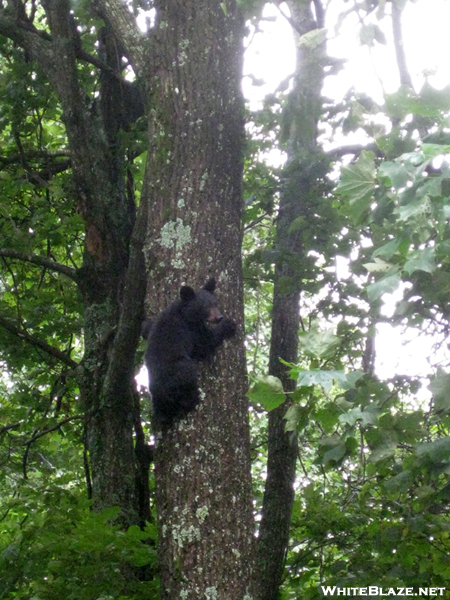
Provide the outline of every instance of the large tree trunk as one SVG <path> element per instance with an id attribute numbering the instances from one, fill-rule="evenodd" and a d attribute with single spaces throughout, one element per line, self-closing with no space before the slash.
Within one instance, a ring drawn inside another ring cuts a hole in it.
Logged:
<path id="1" fill-rule="evenodd" d="M 298 45 L 296 71 L 294 77 L 294 87 L 290 96 L 284 123 L 287 139 L 288 157 L 283 176 L 283 185 L 278 216 L 275 249 L 277 254 L 274 283 L 271 344 L 269 362 L 269 373 L 281 379 L 285 392 L 292 392 L 296 385 L 289 377 L 287 368 L 279 359 L 296 364 L 298 356 L 299 302 L 303 279 L 309 275 L 308 261 L 304 230 L 313 230 L 321 196 L 320 183 L 324 174 L 317 138 L 317 128 L 321 110 L 321 90 L 323 79 L 323 64 L 324 44 L 313 48 Z M 296 471 L 297 443 L 294 435 L 285 432 L 284 415 L 291 404 L 288 396 L 283 404 L 268 414 L 268 453 L 267 472 L 258 542 L 259 589 L 258 600 L 277 600 L 289 539 L 289 531 L 294 495 L 294 485 Z M 317 20 L 313 16 L 311 2 L 304 2 L 299 5 L 289 2 L 296 41 L 302 35 L 318 27 L 323 26 L 320 0 L 314 3 Z M 303 219 L 297 226 L 293 226 L 295 219 Z"/>
<path id="2" fill-rule="evenodd" d="M 149 278 L 147 302 L 150 315 L 154 316 L 176 298 L 181 282 L 198 288 L 210 275 L 218 278 L 217 293 L 223 314 L 237 320 L 239 333 L 237 337 L 225 343 L 210 366 L 201 366 L 200 384 L 202 400 L 198 409 L 172 427 L 158 432 L 155 464 L 162 598 L 241 600 L 246 596 L 251 584 L 253 525 L 245 361 L 243 342 L 243 301 L 240 247 L 241 243 L 243 124 L 243 107 L 240 88 L 243 28 L 234 2 L 178 1 L 156 2 L 157 15 L 155 49 L 158 54 L 153 66 L 152 79 L 158 86 L 152 98 L 153 119 L 150 124 L 152 147 L 148 160 L 146 186 L 149 197 L 149 225 L 145 251 Z"/>
<path id="3" fill-rule="evenodd" d="M 138 340 L 145 280 L 142 274 L 143 261 L 139 241 L 140 233 L 136 231 L 131 245 L 133 227 L 135 223 L 134 209 L 126 195 L 120 164 L 124 162 L 117 139 L 118 128 L 106 117 L 105 103 L 108 99 L 103 97 L 103 112 L 97 117 L 90 114 L 83 98 L 76 67 L 77 33 L 71 18 L 69 0 L 45 0 L 44 5 L 52 36 L 52 64 L 47 71 L 62 101 L 64 120 L 72 153 L 73 176 L 79 211 L 86 223 L 86 239 L 83 265 L 78 277 L 85 304 L 84 323 L 85 354 L 79 374 L 80 389 L 86 414 L 86 438 L 92 474 L 92 494 L 96 508 L 118 505 L 121 509 L 121 519 L 125 526 L 139 522 L 133 439 L 134 412 L 135 408 L 132 393 L 133 358 Z"/>

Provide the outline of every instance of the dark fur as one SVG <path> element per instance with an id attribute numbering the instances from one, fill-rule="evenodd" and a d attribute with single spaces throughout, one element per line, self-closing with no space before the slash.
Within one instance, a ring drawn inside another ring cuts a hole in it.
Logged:
<path id="1" fill-rule="evenodd" d="M 192 411 L 199 404 L 198 373 L 198 361 L 208 361 L 224 340 L 233 336 L 236 330 L 236 325 L 231 319 L 223 318 L 219 311 L 214 293 L 216 284 L 215 279 L 210 278 L 204 287 L 196 292 L 191 287 L 183 286 L 180 290 L 180 298 L 161 313 L 151 326 L 142 330 L 147 334 L 148 344 L 145 356 L 145 362 L 149 372 L 150 388 L 154 407 L 155 417 L 161 422 L 170 423 L 174 418 Z"/>

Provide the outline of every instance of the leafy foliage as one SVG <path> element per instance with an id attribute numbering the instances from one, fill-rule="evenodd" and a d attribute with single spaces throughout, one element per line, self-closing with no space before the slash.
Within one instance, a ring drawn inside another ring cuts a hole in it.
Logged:
<path id="1" fill-rule="evenodd" d="M 2 540 L 0 550 L 0 570 L 1 598 L 8 599 L 17 598 L 30 599 L 38 597 L 48 600 L 64 597 L 90 600 L 96 598 L 131 598 L 151 600 L 157 597 L 157 581 L 135 582 L 134 587 L 125 576 L 124 565 L 129 569 L 155 568 L 156 558 L 154 545 L 155 531 L 151 525 L 145 533 L 135 526 L 124 532 L 110 522 L 117 514 L 117 510 L 111 509 L 99 513 L 90 511 L 90 504 L 72 489 L 66 475 L 57 479 L 57 484 L 47 485 L 42 481 L 37 484 L 21 486 L 20 495 L 10 501 L 8 508 L 8 519 L 2 529 Z"/>
<path id="2" fill-rule="evenodd" d="M 383 105 L 351 90 L 340 104 L 329 101 L 324 105 L 323 129 L 334 146 L 339 136 L 363 131 L 368 148 L 347 151 L 354 158 L 344 164 L 345 151 L 324 153 L 312 175 L 317 184 L 300 217 L 291 222 L 289 232 L 301 235 L 303 252 L 287 257 L 302 288 L 299 362 L 286 365 L 297 385 L 285 418 L 287 432 L 299 440 L 299 466 L 282 598 L 318 598 L 320 584 L 347 587 L 370 585 L 415 587 L 444 586 L 449 577 L 450 375 L 444 352 L 449 330 L 450 245 L 449 88 L 437 90 L 426 84 L 418 94 L 406 85 L 385 97 Z M 0 186 L 0 364 L 0 444 L 2 457 L 0 523 L 0 598 L 157 599 L 154 527 L 122 529 L 113 523 L 115 511 L 94 512 L 85 497 L 82 412 L 73 368 L 82 355 L 82 304 L 69 270 L 81 265 L 85 232 L 75 208 L 70 171 L 70 156 L 60 104 L 48 82 L 15 44 L 0 39 L 0 143 L 2 147 Z M 286 398 L 278 379 L 267 377 L 274 264 L 280 258 L 273 249 L 280 190 L 290 185 L 294 200 L 309 163 L 305 159 L 282 171 L 267 164 L 266 153 L 287 143 L 286 96 L 279 92 L 267 98 L 262 110 L 248 116 L 248 140 L 245 174 L 245 235 L 243 244 L 248 362 L 253 383 L 250 390 L 256 513 L 261 508 L 267 452 L 266 411 L 275 410 Z M 431 372 L 380 380 L 373 366 L 378 324 L 386 320 L 382 301 L 393 292 L 402 294 L 389 321 L 434 337 L 437 348 Z M 381 19 L 387 2 L 356 3 L 363 24 L 359 37 L 366 46 L 386 43 L 381 26 L 369 21 L 373 8 Z M 83 47 L 94 50 L 98 24 L 78 1 L 73 8 L 83 27 Z M 95 111 L 97 81 L 92 68 L 83 65 L 78 72 Z M 143 151 L 141 130 L 127 129 L 122 140 L 133 157 Z M 139 195 L 143 156 L 129 165 Z M 127 570 L 147 570 L 146 583 L 126 578 Z M 301 42 L 312 47 L 324 38 L 322 27 Z M 261 2 L 240 2 L 248 14 L 261 13 Z M 339 275 L 335 263 L 343 257 L 349 274 Z M 51 268 L 55 262 L 68 268 L 66 274 Z M 337 31 L 347 14 L 338 18 Z M 56 352 L 42 351 L 42 343 Z"/>

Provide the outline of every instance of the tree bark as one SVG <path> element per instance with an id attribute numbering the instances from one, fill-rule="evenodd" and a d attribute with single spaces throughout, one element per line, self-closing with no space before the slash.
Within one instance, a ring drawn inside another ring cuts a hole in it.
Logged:
<path id="1" fill-rule="evenodd" d="M 305 231 L 312 231 L 317 209 L 315 205 L 321 196 L 318 184 L 323 176 L 322 160 L 317 140 L 319 119 L 321 112 L 324 44 L 312 48 L 298 44 L 299 37 L 304 34 L 322 25 L 323 11 L 320 1 L 314 1 L 316 20 L 313 15 L 311 2 L 303 2 L 298 5 L 288 1 L 291 14 L 290 20 L 297 43 L 297 63 L 294 79 L 294 86 L 283 118 L 288 154 L 283 177 L 283 185 L 278 216 L 275 247 L 277 256 L 275 267 L 269 373 L 280 379 L 286 392 L 294 391 L 297 383 L 289 378 L 287 367 L 280 362 L 280 358 L 295 364 L 298 358 L 299 303 L 303 279 L 309 276 L 309 272 Z M 282 579 L 289 539 L 289 531 L 294 495 L 294 485 L 298 450 L 295 435 L 285 432 L 284 416 L 290 405 L 289 395 L 284 403 L 268 414 L 268 453 L 267 472 L 257 550 L 259 573 L 258 600 L 277 600 Z"/>
<path id="2" fill-rule="evenodd" d="M 239 334 L 219 350 L 212 365 L 201 365 L 200 385 L 202 400 L 198 409 L 173 426 L 158 432 L 155 456 L 156 495 L 159 530 L 159 551 L 162 598 L 216 598 L 234 600 L 244 599 L 251 589 L 253 530 L 248 417 L 246 391 L 245 354 L 243 344 L 243 298 L 240 248 L 241 244 L 243 125 L 243 104 L 240 91 L 243 27 L 234 2 L 176 0 L 169 2 L 155 2 L 157 17 L 151 78 L 156 85 L 153 95 L 150 128 L 151 145 L 146 174 L 149 203 L 149 219 L 145 251 L 148 273 L 147 308 L 152 318 L 177 297 L 180 283 L 199 287 L 212 275 L 218 280 L 217 294 L 223 314 L 237 320 Z"/>

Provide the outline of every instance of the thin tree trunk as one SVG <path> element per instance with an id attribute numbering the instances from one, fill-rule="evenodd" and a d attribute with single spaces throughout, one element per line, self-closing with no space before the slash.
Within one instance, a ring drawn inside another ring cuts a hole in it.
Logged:
<path id="1" fill-rule="evenodd" d="M 319 147 L 317 141 L 317 128 L 321 110 L 321 91 L 323 76 L 321 58 L 324 53 L 324 44 L 313 48 L 299 46 L 293 88 L 283 122 L 287 137 L 288 158 L 283 177 L 283 186 L 280 201 L 275 248 L 277 255 L 275 271 L 269 373 L 280 379 L 286 392 L 293 392 L 296 382 L 289 379 L 287 368 L 280 362 L 280 358 L 296 364 L 298 357 L 299 302 L 303 279 L 308 273 L 308 261 L 304 238 L 304 229 L 312 230 L 316 210 L 315 204 L 321 196 L 318 184 L 323 176 Z M 288 395 L 285 403 L 269 413 L 267 474 L 258 542 L 259 600 L 277 600 L 281 581 L 289 539 L 289 531 L 294 495 L 294 485 L 298 450 L 295 436 L 286 432 L 284 416 L 291 403 Z M 299 7 L 292 2 L 288 3 L 291 13 L 290 21 L 296 38 L 322 25 L 323 12 L 320 0 L 315 0 L 315 11 L 318 21 L 314 18 L 310 2 L 302 2 Z"/>

